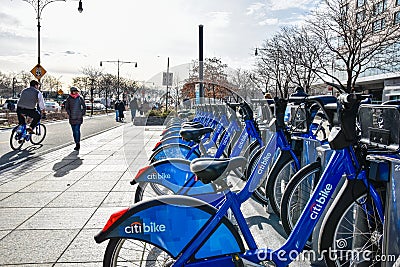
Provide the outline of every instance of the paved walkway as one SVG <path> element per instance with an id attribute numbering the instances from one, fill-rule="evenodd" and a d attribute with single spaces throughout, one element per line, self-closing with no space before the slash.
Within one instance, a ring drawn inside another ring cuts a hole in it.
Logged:
<path id="1" fill-rule="evenodd" d="M 147 164 L 147 156 L 145 148 L 151 149 L 153 145 L 160 137 L 160 127 L 143 127 L 126 125 L 119 127 L 83 141 L 79 153 L 73 150 L 73 145 L 64 148 L 38 157 L 13 168 L 0 171 L 0 266 L 100 266 L 107 243 L 95 244 L 93 237 L 104 225 L 109 216 L 114 212 L 133 204 L 134 187 L 128 183 L 132 178 L 131 172 L 135 173 L 137 169 Z"/>

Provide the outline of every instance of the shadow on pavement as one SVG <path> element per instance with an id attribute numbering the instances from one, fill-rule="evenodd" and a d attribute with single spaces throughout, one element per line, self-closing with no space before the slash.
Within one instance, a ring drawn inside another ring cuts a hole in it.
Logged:
<path id="1" fill-rule="evenodd" d="M 72 151 L 72 152 L 62 159 L 61 161 L 54 164 L 52 169 L 57 172 L 53 175 L 56 177 L 62 177 L 69 173 L 70 171 L 75 169 L 82 165 L 83 161 L 79 157 L 79 151 Z"/>
<path id="2" fill-rule="evenodd" d="M 246 221 L 249 226 L 257 225 L 260 230 L 264 229 L 263 228 L 262 223 L 265 223 L 270 225 L 275 229 L 278 234 L 285 238 L 287 237 L 287 235 L 282 226 L 279 222 L 280 221 L 279 217 L 274 214 L 269 214 L 269 218 L 267 218 L 263 216 L 253 216 L 246 218 Z"/>
<path id="3" fill-rule="evenodd" d="M 35 147 L 29 146 L 31 147 L 28 147 L 23 150 L 14 150 L 2 155 L 0 158 L 0 165 L 9 163 L 10 164 L 21 159 L 26 158 L 35 154 L 34 151 L 38 149 L 36 145 Z"/>

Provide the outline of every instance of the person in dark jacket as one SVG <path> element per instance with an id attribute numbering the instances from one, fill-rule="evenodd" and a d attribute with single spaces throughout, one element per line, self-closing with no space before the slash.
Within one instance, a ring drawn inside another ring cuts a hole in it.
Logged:
<path id="1" fill-rule="evenodd" d="M 119 121 L 122 122 L 123 122 L 124 117 L 125 105 L 123 101 L 121 101 L 118 103 L 117 110 L 118 108 L 118 113 Z"/>
<path id="2" fill-rule="evenodd" d="M 81 125 L 83 122 L 83 116 L 85 115 L 86 111 L 86 107 L 84 99 L 80 96 L 79 91 L 76 87 L 71 87 L 70 91 L 70 95 L 67 98 L 65 103 L 65 107 L 66 111 L 68 114 L 69 118 L 69 122 L 71 126 L 74 140 L 76 145 L 74 149 L 75 150 L 79 150 L 80 148 L 80 139 L 81 135 L 80 130 Z"/>

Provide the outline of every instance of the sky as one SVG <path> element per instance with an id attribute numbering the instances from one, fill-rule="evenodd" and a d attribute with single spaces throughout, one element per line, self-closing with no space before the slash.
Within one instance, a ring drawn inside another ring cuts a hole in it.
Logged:
<path id="1" fill-rule="evenodd" d="M 78 12 L 78 1 L 67 0 L 49 3 L 43 10 L 41 17 L 41 65 L 48 73 L 63 82 L 63 87 L 70 87 L 73 77 L 82 75 L 82 69 L 86 67 L 94 67 L 117 76 L 118 63 L 105 63 L 100 67 L 100 61 L 128 61 L 137 62 L 137 69 L 132 63 L 120 64 L 120 76 L 138 81 L 149 81 L 157 74 L 166 70 L 168 57 L 171 70 L 176 66 L 192 62 L 199 57 L 199 25 L 203 25 L 204 41 L 204 58 L 218 57 L 232 69 L 251 69 L 254 64 L 254 49 L 260 46 L 282 26 L 301 23 L 317 0 L 268 0 L 264 1 L 230 0 L 117 0 L 110 1 L 100 0 L 83 0 L 83 13 Z M 22 0 L 0 0 L 0 72 L 15 73 L 22 71 L 30 71 L 37 63 L 37 27 L 36 12 L 32 5 Z M 175 75 L 175 79 L 185 76 L 186 69 Z"/>

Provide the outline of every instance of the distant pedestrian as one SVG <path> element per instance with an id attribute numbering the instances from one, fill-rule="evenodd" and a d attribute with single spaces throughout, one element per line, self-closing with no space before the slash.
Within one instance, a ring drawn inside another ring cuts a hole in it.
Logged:
<path id="1" fill-rule="evenodd" d="M 119 121 L 122 122 L 123 122 L 124 118 L 125 105 L 126 104 L 122 101 L 121 100 L 117 106 L 118 112 Z"/>
<path id="2" fill-rule="evenodd" d="M 119 103 L 119 100 L 116 100 L 114 104 L 114 108 L 116 117 L 116 122 L 120 121 L 119 120 L 119 111 L 118 107 Z"/>
<path id="3" fill-rule="evenodd" d="M 80 141 L 81 137 L 80 128 L 83 121 L 83 117 L 86 112 L 86 107 L 84 99 L 80 96 L 79 91 L 76 87 L 71 87 L 70 94 L 67 98 L 65 104 L 65 109 L 68 114 L 69 118 L 69 122 L 71 126 L 73 135 L 74 141 L 76 145 L 74 150 L 80 150 Z"/>
<path id="4" fill-rule="evenodd" d="M 133 124 L 134 119 L 136 115 L 136 112 L 138 108 L 138 104 L 137 99 L 135 96 L 130 102 L 129 105 L 131 113 L 131 120 Z"/>
<path id="5" fill-rule="evenodd" d="M 291 96 L 296 97 L 307 97 L 308 95 L 304 90 L 304 88 L 300 86 L 296 88 L 296 92 L 292 94 L 291 95 Z"/>

